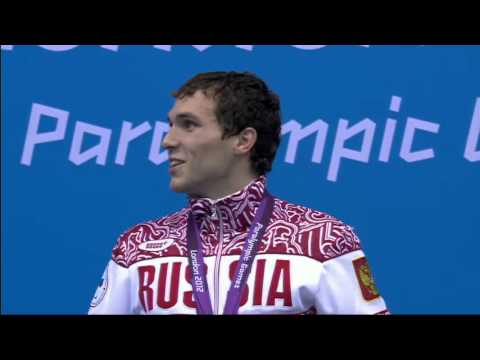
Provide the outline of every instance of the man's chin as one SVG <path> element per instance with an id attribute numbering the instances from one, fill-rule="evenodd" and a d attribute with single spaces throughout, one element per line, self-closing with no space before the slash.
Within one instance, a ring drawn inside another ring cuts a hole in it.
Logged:
<path id="1" fill-rule="evenodd" d="M 172 180 L 170 183 L 170 189 L 174 192 L 180 193 L 185 192 L 184 188 L 179 184 Z"/>
<path id="2" fill-rule="evenodd" d="M 173 192 L 182 193 L 187 193 L 188 191 L 188 185 L 178 179 L 172 178 L 170 182 L 170 188 Z"/>
<path id="3" fill-rule="evenodd" d="M 170 188 L 173 192 L 180 193 L 184 193 L 186 194 L 190 197 L 195 197 L 193 198 L 201 197 L 199 194 L 198 196 L 196 190 L 195 192 L 192 185 L 188 186 L 188 184 L 181 182 L 176 179 L 172 179 L 170 183 Z"/>

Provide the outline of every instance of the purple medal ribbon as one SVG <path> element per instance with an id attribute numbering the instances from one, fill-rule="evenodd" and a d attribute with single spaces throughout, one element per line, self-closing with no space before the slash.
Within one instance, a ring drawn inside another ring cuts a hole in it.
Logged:
<path id="1" fill-rule="evenodd" d="M 224 314 L 237 314 L 239 307 L 242 292 L 245 286 L 252 267 L 253 261 L 258 250 L 258 246 L 262 238 L 273 210 L 273 198 L 266 190 L 264 196 L 257 210 L 252 224 L 250 227 L 242 252 L 241 256 L 236 268 L 235 275 L 229 290 L 224 310 Z M 205 266 L 201 249 L 201 240 L 198 228 L 196 224 L 192 213 L 190 213 L 188 220 L 187 235 L 189 251 L 188 249 L 189 262 L 192 270 L 192 283 L 193 291 L 197 305 L 197 314 L 213 314 L 211 299 L 209 293 L 206 277 Z"/>

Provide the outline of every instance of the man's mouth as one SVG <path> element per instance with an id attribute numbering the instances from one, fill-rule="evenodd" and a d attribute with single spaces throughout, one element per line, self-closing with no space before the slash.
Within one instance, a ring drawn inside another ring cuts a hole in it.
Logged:
<path id="1" fill-rule="evenodd" d="M 181 160 L 176 159 L 172 159 L 171 161 L 170 159 L 170 169 L 172 169 L 177 167 L 182 164 L 186 162 Z"/>

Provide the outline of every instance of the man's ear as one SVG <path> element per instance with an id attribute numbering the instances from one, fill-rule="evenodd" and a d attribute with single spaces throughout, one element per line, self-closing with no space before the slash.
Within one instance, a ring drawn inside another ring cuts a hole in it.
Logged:
<path id="1" fill-rule="evenodd" d="M 257 140 L 257 131 L 251 127 L 247 127 L 240 132 L 236 137 L 234 152 L 239 155 L 249 153 L 255 144 Z"/>

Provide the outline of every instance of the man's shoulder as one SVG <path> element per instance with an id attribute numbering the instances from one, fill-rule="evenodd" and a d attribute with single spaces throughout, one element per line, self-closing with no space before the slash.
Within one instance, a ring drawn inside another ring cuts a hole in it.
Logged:
<path id="1" fill-rule="evenodd" d="M 122 266 L 127 267 L 136 262 L 162 256 L 183 256 L 186 250 L 185 238 L 189 208 L 184 208 L 176 212 L 156 219 L 138 223 L 128 229 L 120 235 L 112 252 L 112 259 L 118 264 Z"/>
<path id="2" fill-rule="evenodd" d="M 301 205 L 293 203 L 289 201 L 278 198 L 275 199 L 274 215 L 284 218 L 286 217 L 292 223 L 304 227 L 308 227 L 311 225 L 324 224 L 328 223 L 342 228 L 346 231 L 352 231 L 352 227 L 347 224 L 335 216 L 327 212 Z"/>
<path id="3" fill-rule="evenodd" d="M 300 205 L 281 199 L 275 198 L 275 205 L 272 220 L 272 225 L 282 231 L 288 229 L 291 234 L 291 242 L 300 245 L 303 254 L 323 262 L 351 252 L 357 250 L 361 249 L 361 244 L 355 232 L 352 227 L 336 217 L 326 212 Z"/>
<path id="4" fill-rule="evenodd" d="M 162 236 L 166 236 L 166 233 L 160 230 L 170 230 L 170 228 L 178 228 L 184 225 L 186 226 L 189 210 L 189 208 L 183 208 L 183 209 L 156 219 L 150 220 L 135 224 L 129 228 L 123 233 L 121 234 L 120 239 L 129 237 L 133 234 L 140 234 L 139 237 L 144 238 L 149 235 L 156 239 L 160 239 Z M 150 238 L 146 239 L 150 241 Z"/>

